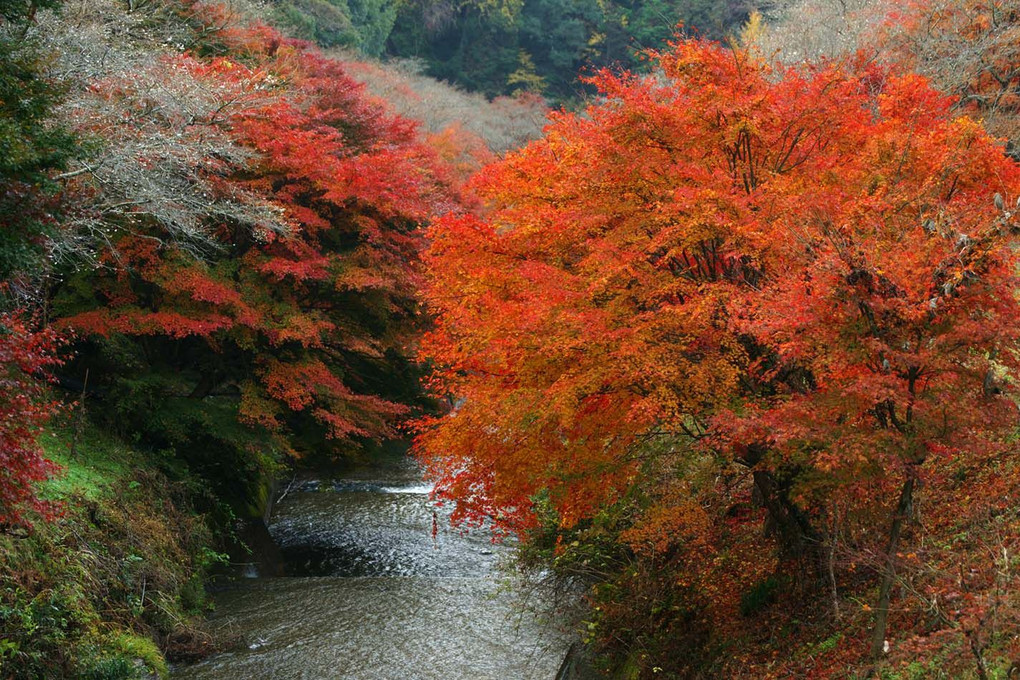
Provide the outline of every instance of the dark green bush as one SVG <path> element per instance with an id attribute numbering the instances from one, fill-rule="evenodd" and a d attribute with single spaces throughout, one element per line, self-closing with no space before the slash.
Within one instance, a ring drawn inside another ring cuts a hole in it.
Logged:
<path id="1" fill-rule="evenodd" d="M 741 596 L 740 607 L 741 616 L 749 617 L 763 610 L 776 602 L 781 586 L 781 581 L 775 576 L 770 576 L 757 583 L 747 592 Z"/>

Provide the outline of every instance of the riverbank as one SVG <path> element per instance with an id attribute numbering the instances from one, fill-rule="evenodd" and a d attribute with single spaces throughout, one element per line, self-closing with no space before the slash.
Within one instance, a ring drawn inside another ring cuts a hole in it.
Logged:
<path id="1" fill-rule="evenodd" d="M 15 680 L 115 680 L 168 678 L 301 677 L 308 673 L 342 673 L 345 678 L 387 678 L 411 668 L 421 678 L 502 678 L 510 668 L 514 678 L 552 678 L 568 645 L 561 631 L 525 612 L 497 563 L 512 554 L 510 545 L 493 545 L 485 531 L 465 535 L 449 526 L 447 509 L 433 504 L 415 466 L 402 450 L 380 450 L 370 465 L 304 472 L 284 484 L 261 542 L 240 536 L 253 550 L 250 556 L 234 555 L 233 578 L 216 578 L 215 607 L 205 589 L 207 578 L 230 558 L 218 551 L 214 527 L 234 527 L 233 514 L 179 459 L 131 445 L 89 424 L 75 441 L 72 427 L 59 425 L 39 438 L 47 456 L 63 469 L 41 487 L 42 496 L 62 506 L 56 520 L 36 522 L 32 530 L 0 534 L 0 678 Z"/>
<path id="2" fill-rule="evenodd" d="M 64 468 L 41 488 L 42 497 L 60 504 L 60 516 L 51 522 L 36 521 L 32 530 L 0 534 L 0 677 L 11 679 L 81 678 L 91 680 L 168 677 L 168 662 L 194 659 L 212 650 L 212 640 L 195 627 L 208 608 L 203 582 L 206 573 L 226 557 L 215 550 L 210 521 L 218 506 L 203 484 L 167 459 L 131 446 L 89 425 L 82 430 L 71 454 L 72 428 L 58 426 L 39 437 L 47 456 Z"/>

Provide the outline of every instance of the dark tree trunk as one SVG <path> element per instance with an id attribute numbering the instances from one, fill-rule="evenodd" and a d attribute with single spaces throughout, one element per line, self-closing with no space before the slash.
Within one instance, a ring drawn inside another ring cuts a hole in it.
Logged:
<path id="1" fill-rule="evenodd" d="M 219 382 L 219 379 L 215 371 L 208 371 L 203 373 L 199 381 L 192 391 L 188 396 L 194 399 L 202 399 L 209 395 Z"/>
<path id="2" fill-rule="evenodd" d="M 890 603 L 892 590 L 895 580 L 895 569 L 896 557 L 904 524 L 909 516 L 915 482 L 913 471 L 910 471 L 908 478 L 903 485 L 893 518 L 886 555 L 885 567 L 883 572 L 876 612 L 875 624 L 872 637 L 871 654 L 872 659 L 877 659 L 883 653 L 886 636 Z"/>
<path id="3" fill-rule="evenodd" d="M 807 557 L 811 566 L 817 576 L 822 577 L 824 573 L 825 548 L 826 542 L 823 536 L 815 529 L 806 513 L 790 499 L 788 486 L 774 476 L 771 472 L 764 470 L 755 470 L 752 475 L 757 493 L 768 514 L 768 526 L 775 532 L 783 557 L 799 560 Z"/>

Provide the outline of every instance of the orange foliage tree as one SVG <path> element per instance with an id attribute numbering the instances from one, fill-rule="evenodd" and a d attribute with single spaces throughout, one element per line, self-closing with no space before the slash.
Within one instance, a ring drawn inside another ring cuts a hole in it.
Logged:
<path id="1" fill-rule="evenodd" d="M 829 502 L 837 497 L 883 545 L 876 639 L 884 639 L 893 563 L 915 487 L 940 456 L 977 460 L 994 452 L 1016 419 L 1012 398 L 1017 316 L 1014 201 L 1020 192 L 1020 172 L 976 122 L 952 115 L 949 102 L 920 77 L 895 75 L 871 64 L 772 69 L 751 54 L 687 40 L 656 56 L 661 77 L 645 78 L 602 72 L 592 79 L 603 98 L 580 115 L 557 114 L 542 139 L 481 171 L 473 184 L 488 208 L 482 216 L 449 216 L 432 228 L 426 297 L 437 318 L 422 351 L 435 365 L 432 388 L 453 401 L 452 413 L 423 422 L 416 449 L 437 480 L 437 494 L 457 501 L 457 518 L 519 531 L 535 525 L 535 498 L 547 496 L 564 527 L 593 516 L 630 488 L 643 485 L 650 455 L 714 461 L 721 473 L 750 481 L 735 490 L 760 500 L 786 554 L 814 554 L 826 547 Z M 691 516 L 705 530 L 703 514 L 681 507 L 670 515 L 654 511 L 649 529 L 635 538 L 653 543 L 666 515 L 675 534 Z M 659 439 L 675 443 L 664 454 L 646 444 Z"/>

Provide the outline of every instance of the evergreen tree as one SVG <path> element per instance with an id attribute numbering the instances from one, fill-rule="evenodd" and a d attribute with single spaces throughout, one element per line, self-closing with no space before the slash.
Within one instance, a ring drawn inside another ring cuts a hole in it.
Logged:
<path id="1" fill-rule="evenodd" d="M 43 56 L 29 36 L 30 24 L 37 10 L 55 4 L 50 0 L 0 0 L 0 223 L 0 278 L 7 280 L 15 273 L 30 266 L 40 255 L 39 244 L 43 235 L 54 223 L 46 199 L 50 192 L 49 171 L 62 166 L 74 145 L 67 132 L 49 121 L 49 113 L 60 97 L 60 90 L 45 74 Z"/>

